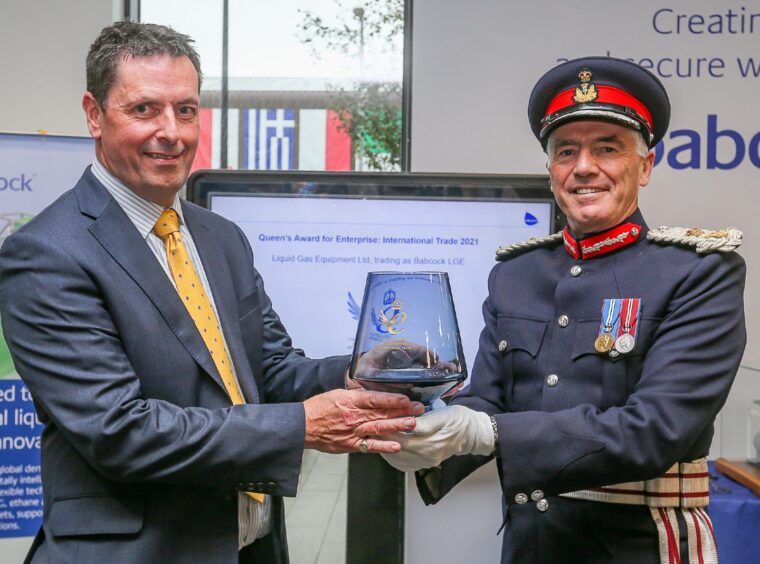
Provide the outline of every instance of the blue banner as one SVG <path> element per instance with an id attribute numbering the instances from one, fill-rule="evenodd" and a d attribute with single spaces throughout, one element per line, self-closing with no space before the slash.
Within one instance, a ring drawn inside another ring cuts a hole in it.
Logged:
<path id="1" fill-rule="evenodd" d="M 20 379 L 0 380 L 0 538 L 34 535 L 41 524 L 43 503 L 40 470 L 40 435 L 42 427 L 37 417 L 29 390 Z"/>
<path id="2" fill-rule="evenodd" d="M 20 228 L 64 192 L 72 188 L 86 167 L 94 159 L 94 142 L 91 138 L 0 133 L 0 242 Z M 40 470 L 40 435 L 42 428 L 37 418 L 29 390 L 16 374 L 10 353 L 0 329 L 0 538 L 34 536 L 41 524 L 43 503 Z"/>

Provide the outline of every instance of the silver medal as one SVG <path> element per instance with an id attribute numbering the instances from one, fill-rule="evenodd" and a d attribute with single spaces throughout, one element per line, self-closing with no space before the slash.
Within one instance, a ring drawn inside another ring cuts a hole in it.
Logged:
<path id="1" fill-rule="evenodd" d="M 625 354 L 629 353 L 634 349 L 635 345 L 635 340 L 633 336 L 628 333 L 624 333 L 623 335 L 619 336 L 615 342 L 614 348 L 621 354 Z"/>

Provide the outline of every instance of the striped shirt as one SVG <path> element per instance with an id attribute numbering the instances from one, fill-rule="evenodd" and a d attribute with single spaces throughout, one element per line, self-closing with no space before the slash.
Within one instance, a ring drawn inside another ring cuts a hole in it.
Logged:
<path id="1" fill-rule="evenodd" d="M 91 168 L 93 174 L 103 185 L 120 206 L 134 225 L 162 267 L 171 283 L 176 287 L 169 268 L 165 244 L 153 231 L 153 227 L 165 208 L 159 204 L 147 200 L 137 195 L 109 172 L 96 158 Z M 271 531 L 271 497 L 266 495 L 263 503 L 257 503 L 240 491 L 238 500 L 239 548 L 243 548 Z M 192 237 L 184 220 L 179 195 L 175 195 L 175 201 L 171 207 L 176 211 L 180 221 L 180 233 L 214 311 L 219 316 L 205 271 Z M 233 374 L 237 377 L 232 365 Z"/>

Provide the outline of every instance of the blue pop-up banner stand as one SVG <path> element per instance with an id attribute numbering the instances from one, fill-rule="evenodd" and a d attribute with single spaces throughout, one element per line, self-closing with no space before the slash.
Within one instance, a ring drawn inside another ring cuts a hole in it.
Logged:
<path id="1" fill-rule="evenodd" d="M 40 470 L 40 434 L 42 427 L 36 414 L 31 395 L 27 387 L 18 379 L 0 380 L 0 538 L 34 535 L 39 527 L 42 516 L 43 503 Z"/>
<path id="2" fill-rule="evenodd" d="M 37 417 L 30 392 L 16 373 L 2 331 L 0 331 L 0 553 L 10 561 L 18 555 L 19 562 L 42 522 L 43 503 L 40 470 L 40 434 L 43 429 Z M 73 187 L 85 168 L 94 159 L 94 142 L 91 138 L 32 134 L 0 133 L 0 242 L 19 229 L 63 193 Z"/>

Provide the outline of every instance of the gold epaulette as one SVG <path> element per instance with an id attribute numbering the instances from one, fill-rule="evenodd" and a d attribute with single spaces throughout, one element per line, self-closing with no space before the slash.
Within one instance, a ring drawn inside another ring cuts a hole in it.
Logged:
<path id="1" fill-rule="evenodd" d="M 743 234 L 740 230 L 733 228 L 728 228 L 720 230 L 708 230 L 696 228 L 670 227 L 663 226 L 649 230 L 646 238 L 657 243 L 674 244 L 694 248 L 698 254 L 705 254 L 713 252 L 732 252 L 741 245 L 743 240 Z"/>
<path id="2" fill-rule="evenodd" d="M 553 243 L 558 242 L 562 240 L 562 231 L 540 238 L 531 238 L 525 241 L 499 247 L 496 251 L 496 261 L 503 261 L 525 251 L 544 246 Z"/>

